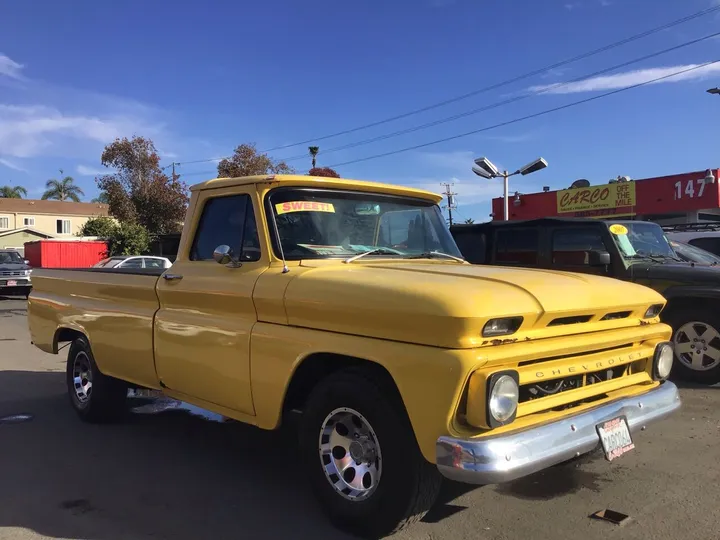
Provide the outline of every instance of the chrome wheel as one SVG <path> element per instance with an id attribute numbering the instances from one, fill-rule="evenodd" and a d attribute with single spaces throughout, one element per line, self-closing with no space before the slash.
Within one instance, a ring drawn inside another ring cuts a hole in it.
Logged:
<path id="1" fill-rule="evenodd" d="M 72 369 L 73 385 L 76 399 L 81 404 L 85 404 L 90 400 L 92 389 L 92 375 L 90 359 L 85 352 L 81 351 L 74 357 Z"/>
<path id="2" fill-rule="evenodd" d="M 332 411 L 325 419 L 321 428 L 319 440 L 319 453 L 325 476 L 336 492 L 347 499 L 357 501 L 366 499 L 373 493 L 379 484 L 382 468 L 382 456 L 377 437 L 370 423 L 358 412 L 349 408 L 339 408 Z"/>
<path id="3" fill-rule="evenodd" d="M 678 360 L 689 369 L 696 371 L 706 371 L 714 368 L 720 364 L 720 332 L 706 323 L 695 321 L 691 321 L 681 326 L 674 334 L 675 353 Z"/>

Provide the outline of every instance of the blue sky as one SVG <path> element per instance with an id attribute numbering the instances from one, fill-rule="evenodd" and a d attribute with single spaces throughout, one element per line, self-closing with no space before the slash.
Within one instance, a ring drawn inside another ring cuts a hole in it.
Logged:
<path id="1" fill-rule="evenodd" d="M 166 164 L 228 155 L 237 144 L 255 141 L 260 149 L 273 148 L 359 126 L 464 94 L 588 51 L 712 6 L 717 0 L 372 0 L 361 2 L 274 0 L 258 1 L 152 2 L 133 0 L 115 3 L 80 0 L 69 4 L 50 0 L 4 2 L 0 8 L 0 185 L 23 185 L 32 197 L 40 196 L 45 180 L 57 176 L 60 168 L 77 179 L 89 199 L 97 193 L 94 180 L 103 146 L 117 136 L 144 135 L 154 140 Z M 499 166 L 515 168 L 543 155 L 551 165 L 547 170 L 511 182 L 511 190 L 538 191 L 545 185 L 562 189 L 581 176 L 599 184 L 620 174 L 638 178 L 720 167 L 720 97 L 705 94 L 707 88 L 720 85 L 720 63 L 688 74 L 527 121 L 397 155 L 336 167 L 343 176 L 416 185 L 440 192 L 440 182 L 454 181 L 461 218 L 488 219 L 489 199 L 502 194 L 501 182 L 483 180 L 470 174 L 471 159 L 485 154 Z M 323 153 L 331 148 L 427 123 L 515 96 L 531 89 L 568 81 L 720 30 L 720 16 L 712 14 L 559 69 L 402 120 L 316 143 L 321 147 L 319 165 L 332 165 L 452 136 L 582 99 L 692 65 L 720 59 L 720 39 L 711 39 L 595 78 L 431 128 L 345 150 Z M 213 177 L 213 162 L 182 165 L 178 170 L 189 184 Z M 306 153 L 307 144 L 271 153 L 279 159 Z M 309 158 L 290 162 L 301 171 L 309 167 Z"/>

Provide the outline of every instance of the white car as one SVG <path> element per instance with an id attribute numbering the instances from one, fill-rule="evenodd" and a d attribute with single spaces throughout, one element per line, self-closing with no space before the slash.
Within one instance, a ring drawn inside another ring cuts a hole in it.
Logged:
<path id="1" fill-rule="evenodd" d="M 139 269 L 143 268 L 166 269 L 172 267 L 172 262 L 168 259 L 164 257 L 150 256 L 115 256 L 104 259 L 92 266 L 96 268 L 131 269 Z"/>

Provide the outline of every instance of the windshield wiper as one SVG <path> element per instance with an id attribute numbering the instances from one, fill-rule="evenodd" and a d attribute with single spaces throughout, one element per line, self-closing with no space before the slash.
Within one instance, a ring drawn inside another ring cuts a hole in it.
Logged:
<path id="1" fill-rule="evenodd" d="M 432 251 L 428 252 L 424 252 L 420 254 L 416 255 L 412 255 L 404 258 L 411 259 L 419 259 L 426 258 L 443 257 L 448 258 L 458 262 L 464 263 L 468 262 L 465 259 L 448 254 L 442 252 L 436 251 Z"/>
<path id="2" fill-rule="evenodd" d="M 385 248 L 381 247 L 366 251 L 348 258 L 343 261 L 345 263 L 351 263 L 359 259 L 368 255 L 374 254 L 393 255 L 401 255 L 403 254 L 393 249 Z"/>

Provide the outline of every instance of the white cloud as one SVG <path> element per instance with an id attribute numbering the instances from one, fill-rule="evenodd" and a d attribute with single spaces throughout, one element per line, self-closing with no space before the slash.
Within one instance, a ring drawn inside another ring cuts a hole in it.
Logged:
<path id="1" fill-rule="evenodd" d="M 0 53 L 0 74 L 14 79 L 23 79 L 21 72 L 24 67 L 23 65 L 16 62 L 7 56 Z"/>
<path id="2" fill-rule="evenodd" d="M 95 168 L 83 165 L 78 165 L 76 169 L 77 173 L 83 176 L 97 176 L 109 174 L 112 174 L 113 170 L 107 169 Z"/>
<path id="3" fill-rule="evenodd" d="M 674 83 L 702 79 L 710 75 L 720 73 L 720 63 L 705 66 L 673 76 L 673 73 L 696 68 L 699 64 L 693 64 L 651 68 L 620 73 L 612 75 L 600 76 L 587 79 L 581 81 L 568 83 L 561 86 L 556 84 L 535 86 L 528 88 L 533 92 L 544 92 L 550 94 L 564 94 L 610 90 L 625 88 L 663 77 L 669 77 L 649 84 Z"/>
<path id="4" fill-rule="evenodd" d="M 0 158 L 0 165 L 2 165 L 13 170 L 21 172 L 27 172 L 27 170 L 13 162 L 9 160 L 2 158 Z"/>
<path id="5" fill-rule="evenodd" d="M 42 105 L 21 106 L 17 105 L 0 104 L 0 151 L 5 155 L 22 158 L 43 155 L 58 155 L 65 152 L 76 156 L 78 142 L 94 142 L 96 147 L 107 144 L 117 137 L 129 135 L 136 132 L 153 134 L 155 128 L 132 117 L 122 116 L 101 117 L 97 116 L 64 113 L 55 108 Z"/>

